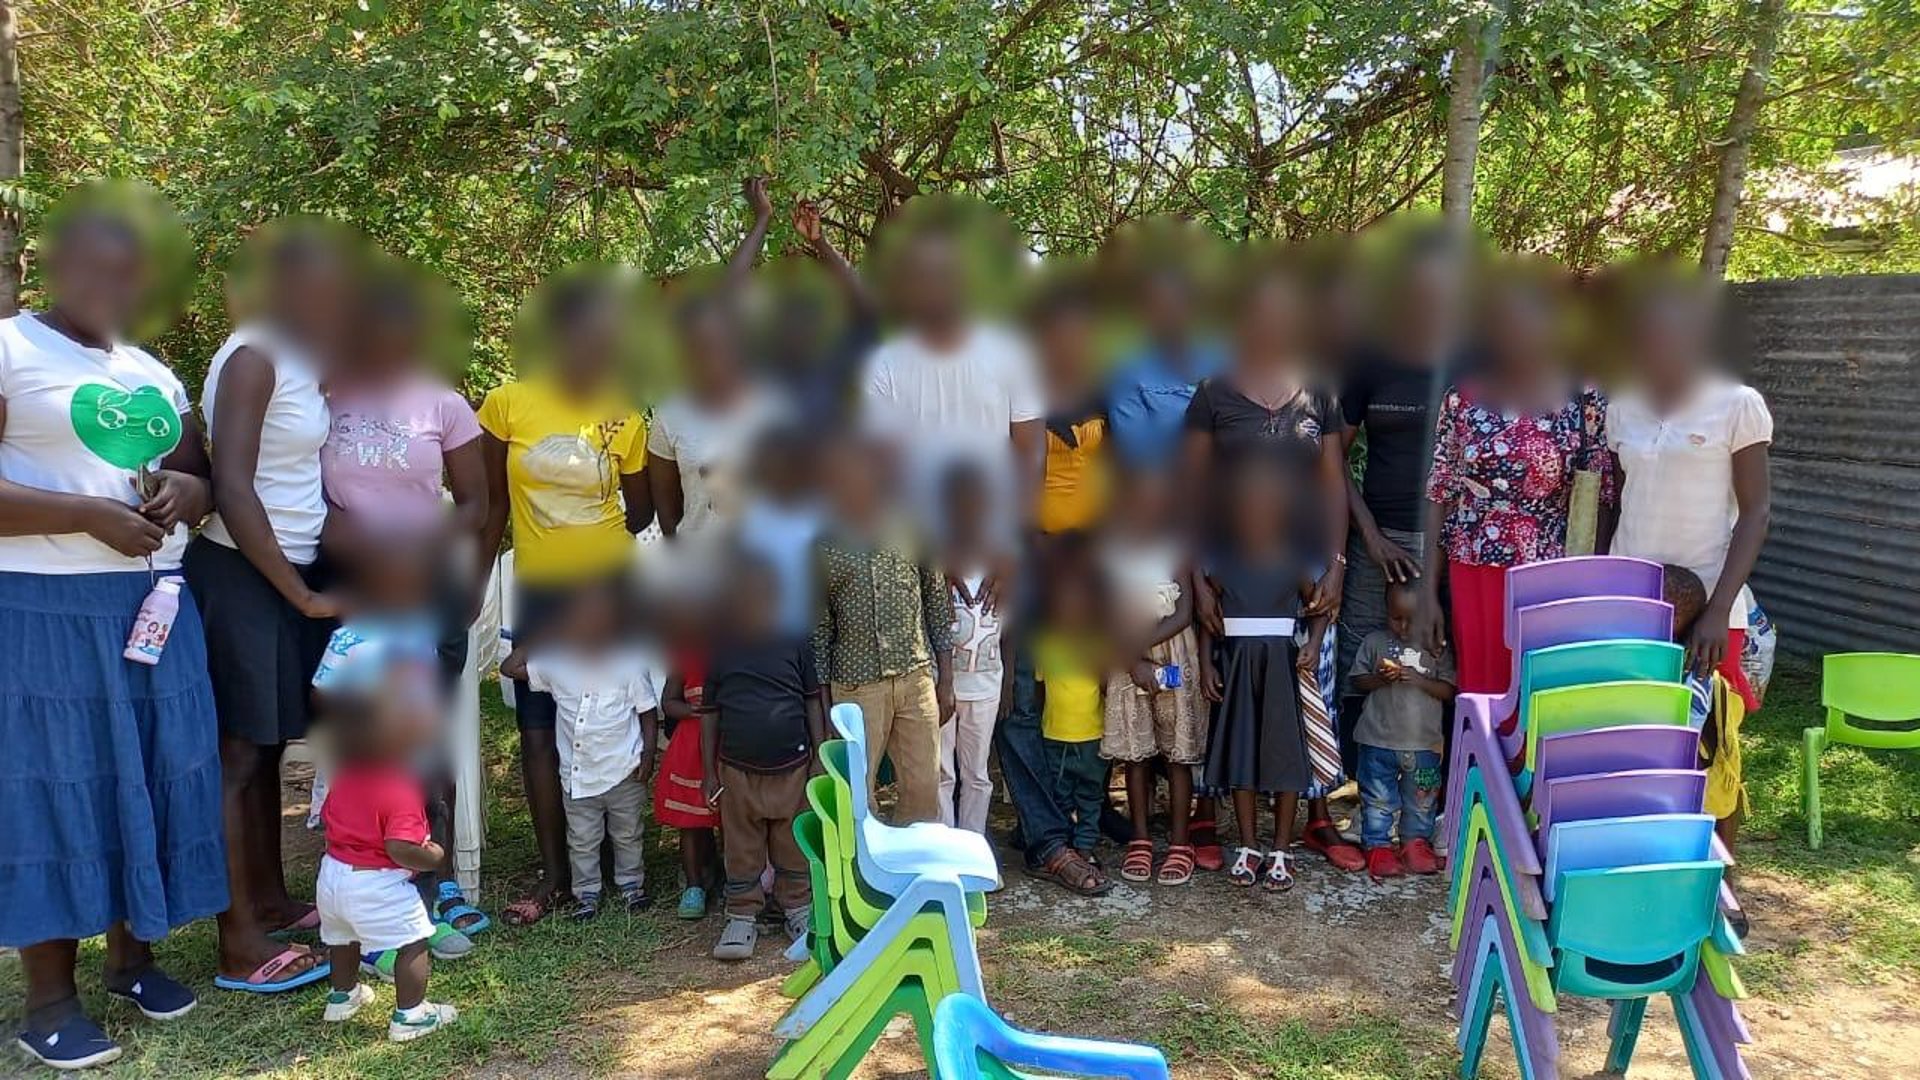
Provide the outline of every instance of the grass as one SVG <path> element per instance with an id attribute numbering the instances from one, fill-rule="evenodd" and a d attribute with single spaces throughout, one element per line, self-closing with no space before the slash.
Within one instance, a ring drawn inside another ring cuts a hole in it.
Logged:
<path id="1" fill-rule="evenodd" d="M 594 1019 L 665 977 L 662 950 L 692 948 L 664 910 L 638 918 L 610 914 L 585 927 L 551 920 L 531 929 L 491 933 L 471 959 L 437 969 L 433 994 L 462 1008 L 462 1021 L 445 1034 L 402 1048 L 384 1042 L 382 1009 L 335 1029 L 319 1022 L 316 993 L 260 999 L 208 990 L 191 1021 L 165 1026 L 141 1022 L 99 991 L 99 942 L 83 947 L 82 982 L 87 1006 L 128 1048 L 124 1060 L 103 1075 L 118 1078 L 298 1077 L 302 1080 L 420 1080 L 473 1073 L 592 1076 L 636 1068 Z M 1742 872 L 1790 887 L 1797 909 L 1813 914 L 1790 927 L 1769 924 L 1769 908 L 1756 909 L 1759 946 L 1740 965 L 1750 989 L 1762 997 L 1806 999 L 1834 980 L 1863 982 L 1920 977 L 1920 755 L 1830 748 L 1822 762 L 1828 840 L 1820 852 L 1807 849 L 1798 799 L 1800 730 L 1819 721 L 1817 674 L 1783 661 L 1764 710 L 1747 728 L 1744 753 L 1754 809 L 1739 850 Z M 1231 1000 L 1171 996 L 1162 986 L 1140 1029 L 1125 1034 L 1166 1047 L 1177 1068 L 1280 1080 L 1435 1080 L 1451 1071 L 1450 1031 L 1377 1015 L 1332 1016 L 1323 1022 L 1257 1020 Z M 1162 966 L 1170 947 L 1118 919 L 1065 928 L 1030 919 L 995 925 L 986 954 L 990 995 L 1021 1022 L 1055 1030 L 1084 1030 L 1090 1017 L 1141 1016 L 1139 973 Z M 489 695 L 485 747 L 492 783 L 489 803 L 488 908 L 517 893 L 535 860 L 514 764 L 512 722 Z M 202 923 L 158 945 L 160 963 L 205 988 L 214 965 L 213 927 Z M 18 961 L 0 957 L 0 1016 L 17 1017 L 22 993 Z M 649 870 L 660 883 L 678 879 L 673 852 L 652 834 Z M 0 1049 L 0 1076 L 28 1069 L 16 1052 Z"/>

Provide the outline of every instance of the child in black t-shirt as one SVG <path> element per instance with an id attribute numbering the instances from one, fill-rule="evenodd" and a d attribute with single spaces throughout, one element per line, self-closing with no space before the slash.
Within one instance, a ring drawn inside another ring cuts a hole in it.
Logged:
<path id="1" fill-rule="evenodd" d="M 774 868 L 773 900 L 785 916 L 787 933 L 797 941 L 809 928 L 811 895 L 807 864 L 793 832 L 793 820 L 805 806 L 805 790 L 815 749 L 824 739 L 824 706 L 813 655 L 807 640 L 781 631 L 777 608 L 777 576 L 770 564 L 743 557 L 734 570 L 724 625 L 712 648 L 702 708 L 705 796 L 720 811 L 727 921 L 712 955 L 719 960 L 737 961 L 751 958 L 759 935 L 755 920 L 767 901 L 761 878 L 769 864 Z"/>

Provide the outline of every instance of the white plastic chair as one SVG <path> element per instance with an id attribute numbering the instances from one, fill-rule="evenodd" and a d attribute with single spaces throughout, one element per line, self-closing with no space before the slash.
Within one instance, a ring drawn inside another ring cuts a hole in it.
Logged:
<path id="1" fill-rule="evenodd" d="M 1002 886 L 999 865 L 987 839 L 978 833 L 937 823 L 918 823 L 907 826 L 891 826 L 871 814 L 868 748 L 863 714 L 857 705 L 844 703 L 833 706 L 830 720 L 841 737 L 852 744 L 849 763 L 854 815 L 861 842 L 856 845 L 856 855 L 863 877 L 875 888 L 896 896 L 921 876 L 952 876 L 968 891 L 993 891 Z"/>

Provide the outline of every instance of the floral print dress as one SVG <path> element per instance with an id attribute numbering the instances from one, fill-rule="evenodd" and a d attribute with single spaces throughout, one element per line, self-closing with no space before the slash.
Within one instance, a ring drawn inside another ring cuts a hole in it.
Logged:
<path id="1" fill-rule="evenodd" d="M 1560 557 L 1564 554 L 1573 474 L 1583 469 L 1599 474 L 1601 505 L 1613 505 L 1617 485 L 1605 437 L 1606 397 L 1589 387 L 1552 413 L 1509 413 L 1484 401 L 1470 384 L 1450 388 L 1442 403 L 1426 497 L 1447 509 L 1439 542 L 1450 561 L 1476 566 L 1507 567 Z"/>

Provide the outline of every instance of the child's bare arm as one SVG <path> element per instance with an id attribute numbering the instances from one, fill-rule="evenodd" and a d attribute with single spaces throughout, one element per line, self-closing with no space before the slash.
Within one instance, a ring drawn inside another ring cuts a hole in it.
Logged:
<path id="1" fill-rule="evenodd" d="M 523 644 L 518 644 L 511 650 L 509 654 L 501 663 L 499 667 L 500 673 L 511 679 L 524 681 L 527 677 L 528 648 Z"/>
<path id="2" fill-rule="evenodd" d="M 424 872 L 439 869 L 445 862 L 445 850 L 430 839 L 422 843 L 413 843 L 402 839 L 386 839 L 384 846 L 387 854 L 394 862 L 407 869 Z"/>
<path id="3" fill-rule="evenodd" d="M 692 703 L 688 700 L 683 676 L 676 674 L 668 678 L 662 695 L 661 712 L 669 719 L 677 723 L 695 716 L 696 710 Z"/>
<path id="4" fill-rule="evenodd" d="M 656 750 L 660 709 L 647 709 L 639 715 L 642 735 L 641 761 L 635 772 L 635 776 L 643 782 L 647 781 L 651 776 L 657 757 Z"/>

